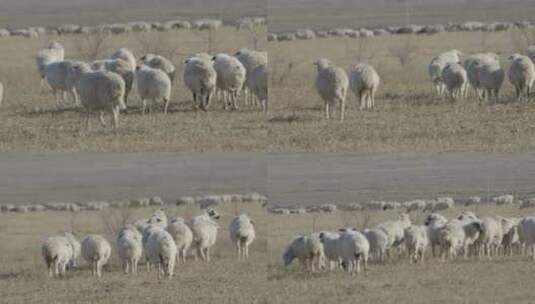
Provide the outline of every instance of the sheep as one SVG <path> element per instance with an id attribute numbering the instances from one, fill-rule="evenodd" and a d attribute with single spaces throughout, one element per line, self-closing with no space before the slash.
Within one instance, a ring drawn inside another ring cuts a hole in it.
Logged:
<path id="1" fill-rule="evenodd" d="M 177 248 L 172 236 L 165 230 L 160 229 L 153 232 L 147 240 L 146 249 L 146 254 L 148 258 L 152 264 L 158 265 L 158 278 L 159 280 L 164 273 L 169 278 L 173 276 L 177 252 Z"/>
<path id="2" fill-rule="evenodd" d="M 437 56 L 433 58 L 428 66 L 428 73 L 430 77 L 436 92 L 439 96 L 443 95 L 445 87 L 442 77 L 443 69 L 450 63 L 456 63 L 460 61 L 461 52 L 455 49 L 441 53 Z"/>
<path id="3" fill-rule="evenodd" d="M 91 66 L 93 70 L 106 70 L 110 72 L 113 72 L 121 76 L 125 83 L 124 105 L 127 105 L 129 95 L 131 91 L 134 79 L 134 75 L 135 65 L 133 66 L 129 62 L 122 59 L 110 59 L 106 60 L 98 60 L 93 62 Z"/>
<path id="4" fill-rule="evenodd" d="M 67 265 L 69 269 L 72 269 L 77 267 L 77 259 L 80 257 L 81 253 L 81 245 L 79 241 L 76 238 L 73 233 L 66 232 L 65 234 L 64 232 L 64 236 L 69 242 L 73 250 L 73 254 Z"/>
<path id="5" fill-rule="evenodd" d="M 86 262 L 91 265 L 92 275 L 96 275 L 97 277 L 101 277 L 101 270 L 103 266 L 107 263 L 111 255 L 111 246 L 109 242 L 103 237 L 99 235 L 87 235 L 82 242 L 81 249 L 82 255 Z"/>
<path id="6" fill-rule="evenodd" d="M 365 63 L 361 63 L 354 66 L 351 70 L 349 78 L 350 78 L 350 87 L 351 89 L 357 97 L 360 103 L 360 110 L 369 109 L 373 109 L 375 106 L 375 95 L 380 83 L 380 78 L 378 74 L 374 68 L 370 65 Z"/>
<path id="7" fill-rule="evenodd" d="M 3 102 L 4 92 L 4 86 L 2 82 L 0 80 L 0 106 L 1 106 Z"/>
<path id="8" fill-rule="evenodd" d="M 249 256 L 249 248 L 250 244 L 254 241 L 255 237 L 255 223 L 247 214 L 242 214 L 234 218 L 231 222 L 229 226 L 230 239 L 236 245 L 238 256 L 238 258 L 242 258 L 247 259 Z"/>
<path id="9" fill-rule="evenodd" d="M 405 228 L 411 226 L 411 221 L 409 215 L 405 213 L 399 215 L 398 220 L 394 221 L 388 221 L 378 225 L 376 228 L 383 230 L 386 234 L 389 240 L 388 247 L 389 248 L 393 247 L 397 247 L 400 252 L 402 244 L 403 246 L 404 232 Z"/>
<path id="10" fill-rule="evenodd" d="M 517 252 L 519 252 L 520 246 L 520 240 L 518 230 L 518 226 L 519 220 L 515 218 L 502 218 L 497 219 L 501 222 L 503 238 L 502 239 L 502 243 L 503 251 L 504 255 L 513 255 L 513 247 L 517 247 Z"/>
<path id="11" fill-rule="evenodd" d="M 463 66 L 467 72 L 467 76 L 468 82 L 475 92 L 477 97 L 481 99 L 481 85 L 479 79 L 479 69 L 480 65 L 486 62 L 499 62 L 499 55 L 492 53 L 481 53 L 477 54 L 473 54 L 465 58 L 463 62 Z M 477 65 L 473 64 L 476 62 L 480 63 Z"/>
<path id="12" fill-rule="evenodd" d="M 160 208 L 160 209 L 155 210 L 148 220 L 147 221 L 148 224 L 160 227 L 165 230 L 168 224 L 168 220 L 164 210 Z"/>
<path id="13" fill-rule="evenodd" d="M 171 83 L 173 83 L 174 82 L 176 70 L 175 67 L 170 60 L 162 56 L 153 54 L 147 54 L 140 58 L 144 63 L 146 65 L 154 69 L 158 69 L 164 72 L 169 78 Z"/>
<path id="14" fill-rule="evenodd" d="M 155 102 L 158 100 L 163 100 L 164 104 L 164 114 L 167 114 L 167 110 L 171 95 L 171 82 L 169 77 L 161 70 L 152 68 L 145 65 L 136 67 L 136 73 L 137 89 L 142 101 L 142 114 L 144 115 L 146 111 L 146 100 L 149 99 Z"/>
<path id="15" fill-rule="evenodd" d="M 409 260 L 416 263 L 419 262 L 423 262 L 426 249 L 429 243 L 428 234 L 428 230 L 426 226 L 418 226 L 412 225 L 404 229 L 404 239 L 406 247 L 408 252 Z"/>
<path id="16" fill-rule="evenodd" d="M 131 225 L 126 225 L 119 233 L 117 240 L 117 247 L 119 259 L 121 260 L 124 273 L 127 274 L 130 272 L 133 274 L 137 274 L 137 268 L 138 262 L 142 255 L 142 236 L 140 232 L 135 227 Z"/>
<path id="17" fill-rule="evenodd" d="M 428 233 L 429 239 L 430 245 L 431 243 L 433 258 L 436 254 L 435 248 L 440 245 L 439 242 L 439 232 L 441 228 L 445 226 L 448 221 L 445 217 L 437 213 L 431 213 L 426 219 L 425 224 L 428 228 Z"/>
<path id="18" fill-rule="evenodd" d="M 480 219 L 481 223 L 481 232 L 479 237 L 477 241 L 478 249 L 478 256 L 486 256 L 490 258 L 494 255 L 496 255 L 498 250 L 501 245 L 503 237 L 503 231 L 500 222 L 493 218 L 489 217 L 484 217 Z"/>
<path id="19" fill-rule="evenodd" d="M 114 130 L 117 129 L 120 110 L 127 109 L 124 103 L 125 87 L 125 82 L 120 76 L 114 73 L 105 71 L 91 71 L 87 65 L 83 64 L 76 64 L 71 67 L 70 73 L 75 81 L 75 86 L 80 98 L 81 103 L 85 109 L 86 115 L 86 128 L 90 130 L 90 118 L 91 112 L 98 111 L 100 114 L 100 122 L 105 125 L 103 115 L 104 111 L 109 112 L 112 118 L 112 126 Z"/>
<path id="20" fill-rule="evenodd" d="M 462 223 L 458 220 L 454 220 L 447 223 L 443 226 L 438 229 L 438 243 L 441 249 L 441 253 L 440 255 L 443 260 L 455 257 L 457 255 L 457 251 L 463 246 L 465 236 Z"/>
<path id="21" fill-rule="evenodd" d="M 207 110 L 210 104 L 211 99 L 215 92 L 217 79 L 217 73 L 211 60 L 201 56 L 195 56 L 187 59 L 185 62 L 185 66 L 183 76 L 184 83 L 189 88 L 192 93 L 195 106 L 203 110 Z"/>
<path id="22" fill-rule="evenodd" d="M 383 229 L 366 229 L 362 232 L 368 240 L 370 247 L 370 253 L 374 260 L 380 262 L 380 263 L 384 262 L 386 258 L 389 253 L 389 239 L 387 235 Z"/>
<path id="23" fill-rule="evenodd" d="M 496 204 L 497 205 L 510 205 L 514 204 L 515 200 L 515 198 L 513 195 L 507 194 L 508 195 L 503 195 L 492 198 L 492 202 Z"/>
<path id="24" fill-rule="evenodd" d="M 367 270 L 367 264 L 370 247 L 370 245 L 366 237 L 360 232 L 353 228 L 348 228 L 344 229 L 340 229 L 341 234 L 339 240 L 338 239 L 339 244 L 338 248 L 341 260 L 349 274 L 359 274 L 361 261 L 363 262 L 363 266 L 365 271 Z"/>
<path id="25" fill-rule="evenodd" d="M 126 48 L 120 48 L 110 56 L 110 59 L 114 60 L 119 59 L 121 59 L 129 63 L 129 65 L 132 69 L 132 72 L 135 72 L 135 68 L 137 64 L 136 58 L 131 50 L 130 50 Z"/>
<path id="26" fill-rule="evenodd" d="M 253 99 L 248 98 L 253 96 L 249 94 L 249 91 L 253 91 L 254 87 L 254 83 L 252 78 L 253 72 L 257 67 L 262 66 L 267 66 L 268 62 L 268 56 L 267 52 L 261 52 L 247 49 L 243 48 L 236 52 L 234 55 L 243 65 L 246 70 L 246 75 L 245 86 L 246 90 L 244 90 L 245 98 L 245 102 L 251 104 L 253 103 Z"/>
<path id="27" fill-rule="evenodd" d="M 329 270 L 333 270 L 340 267 L 340 256 L 338 248 L 338 241 L 340 237 L 340 233 L 331 232 L 323 231 L 319 233 L 318 232 L 318 236 L 323 245 L 324 252 L 324 256 L 326 260 L 329 264 Z"/>
<path id="28" fill-rule="evenodd" d="M 535 216 L 529 216 L 524 218 L 519 222 L 518 229 L 519 236 L 521 240 L 525 245 L 528 251 L 531 251 L 531 257 L 534 262 L 535 260 Z"/>
<path id="29" fill-rule="evenodd" d="M 463 91 L 467 82 L 467 75 L 466 71 L 463 66 L 458 63 L 448 63 L 442 71 L 441 78 L 449 94 L 452 101 L 454 101 L 463 96 Z"/>
<path id="30" fill-rule="evenodd" d="M 67 238 L 62 236 L 54 236 L 46 239 L 43 243 L 41 248 L 41 252 L 44 260 L 47 266 L 49 277 L 59 276 L 65 274 L 67 265 L 73 256 L 73 249 L 71 244 Z"/>
<path id="31" fill-rule="evenodd" d="M 263 113 L 268 111 L 268 69 L 267 65 L 260 65 L 253 70 L 249 81 L 250 83 L 251 90 L 256 97 L 259 101 L 261 105 Z"/>
<path id="32" fill-rule="evenodd" d="M 505 78 L 505 72 L 501 67 L 499 62 L 494 61 L 486 62 L 477 61 L 472 64 L 477 71 L 477 77 L 479 81 L 480 88 L 484 91 L 480 99 L 482 100 L 484 99 L 489 100 L 494 95 L 496 104 L 499 98 L 499 94 L 502 85 Z"/>
<path id="33" fill-rule="evenodd" d="M 298 236 L 292 240 L 283 253 L 283 259 L 285 267 L 289 266 L 296 257 L 305 268 L 313 272 L 318 271 L 321 267 L 324 256 L 324 250 L 323 245 L 318 235 L 312 234 L 304 235 Z"/>
<path id="34" fill-rule="evenodd" d="M 76 106 L 79 104 L 78 99 L 75 88 L 75 80 L 71 77 L 69 72 L 71 71 L 72 67 L 84 63 L 66 60 L 65 60 L 63 61 L 58 61 L 52 62 L 46 65 L 44 69 L 44 76 L 48 84 L 52 90 L 56 102 L 59 108 L 61 103 L 58 97 L 58 93 L 62 94 L 61 97 L 61 101 L 65 101 L 64 93 L 69 93 Z"/>
<path id="35" fill-rule="evenodd" d="M 524 56 L 519 54 L 514 54 L 508 58 L 512 62 L 508 72 L 508 76 L 509 80 L 514 87 L 516 93 L 517 101 L 521 101 L 522 94 L 525 94 L 526 99 L 528 102 L 532 86 L 535 79 L 535 67 L 532 61 L 528 56 Z"/>
<path id="36" fill-rule="evenodd" d="M 167 226 L 167 230 L 173 238 L 175 242 L 178 251 L 177 256 L 177 262 L 181 260 L 184 262 L 186 262 L 187 253 L 192 243 L 193 239 L 193 234 L 190 228 L 185 223 L 183 218 L 179 217 L 175 217 L 175 218 L 171 220 L 170 224 Z"/>
<path id="37" fill-rule="evenodd" d="M 50 43 L 48 47 L 39 51 L 35 58 L 37 69 L 41 79 L 41 86 L 43 86 L 45 78 L 45 71 L 46 65 L 54 62 L 63 61 L 64 59 L 64 49 L 62 45 L 54 41 L 54 42 Z"/>
<path id="38" fill-rule="evenodd" d="M 214 67 L 217 73 L 217 88 L 223 92 L 227 92 L 230 96 L 230 102 L 234 110 L 238 110 L 237 99 L 245 83 L 247 72 L 244 66 L 237 58 L 221 53 L 213 57 Z M 224 106 L 226 110 L 228 106 L 228 101 L 224 99 L 225 104 Z"/>
<path id="39" fill-rule="evenodd" d="M 156 233 L 156 232 L 164 229 L 161 225 L 149 224 L 148 223 L 146 219 L 141 226 L 138 223 L 134 224 L 139 231 L 141 228 L 142 239 L 142 243 L 143 249 L 145 253 L 146 266 L 147 272 L 150 272 L 152 267 L 151 263 L 151 259 L 147 253 L 148 247 L 147 249 L 148 240 L 152 234 Z"/>
<path id="40" fill-rule="evenodd" d="M 217 239 L 217 235 L 219 226 L 214 220 L 219 219 L 219 216 L 215 210 L 211 209 L 206 209 L 204 213 L 198 216 L 194 217 L 191 221 L 190 227 L 192 231 L 193 235 L 193 244 L 196 249 L 197 253 L 196 258 L 198 254 L 203 261 L 210 262 L 210 249 L 215 243 Z"/>
<path id="41" fill-rule="evenodd" d="M 317 67 L 317 74 L 315 84 L 317 91 L 323 100 L 324 102 L 326 119 L 330 119 L 331 115 L 334 111 L 337 102 L 340 104 L 340 122 L 343 122 L 344 118 L 346 97 L 349 83 L 348 77 L 344 70 L 338 67 L 334 67 L 332 63 L 327 59 L 320 59 L 313 64 Z"/>

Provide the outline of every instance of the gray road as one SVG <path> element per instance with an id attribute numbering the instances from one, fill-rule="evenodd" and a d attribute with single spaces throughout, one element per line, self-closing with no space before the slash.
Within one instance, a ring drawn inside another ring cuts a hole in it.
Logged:
<path id="1" fill-rule="evenodd" d="M 212 193 L 257 191 L 269 195 L 271 202 L 281 204 L 304 204 L 328 202 L 349 202 L 373 199 L 385 199 L 400 200 L 448 195 L 459 197 L 471 195 L 489 195 L 513 192 L 526 196 L 535 195 L 535 154 L 444 153 L 436 154 L 405 153 L 401 154 L 282 154 L 238 153 L 8 153 L 0 153 L 0 203 L 14 203 L 97 200 L 131 198 L 141 196 L 159 195 L 168 200 L 184 195 Z"/>

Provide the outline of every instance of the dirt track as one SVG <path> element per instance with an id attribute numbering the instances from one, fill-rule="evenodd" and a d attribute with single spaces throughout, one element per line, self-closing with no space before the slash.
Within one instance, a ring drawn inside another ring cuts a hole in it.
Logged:
<path id="1" fill-rule="evenodd" d="M 523 195 L 535 195 L 535 154 L 440 153 L 434 154 L 405 153 L 401 154 L 274 154 L 235 153 L 231 154 L 211 153 L 75 153 L 0 153 L 0 192 L 2 196 L 0 203 L 15 203 L 98 200 L 128 198 L 143 196 L 158 195 L 167 200 L 172 200 L 181 195 L 255 191 L 268 194 L 272 203 L 289 204 L 304 204 L 330 202 L 348 202 L 375 199 L 403 200 L 413 198 L 428 198 L 440 195 L 459 197 L 473 195 L 499 194 L 512 192 Z"/>

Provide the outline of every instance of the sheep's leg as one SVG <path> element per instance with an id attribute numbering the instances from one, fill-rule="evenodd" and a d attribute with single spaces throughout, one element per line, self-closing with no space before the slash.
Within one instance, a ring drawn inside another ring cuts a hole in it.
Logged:
<path id="1" fill-rule="evenodd" d="M 207 263 L 208 262 L 210 262 L 210 248 L 206 248 L 205 251 L 205 255 Z"/>
<path id="2" fill-rule="evenodd" d="M 325 111 L 326 119 L 329 120 L 330 118 L 330 107 L 329 103 L 325 103 Z"/>
<path id="3" fill-rule="evenodd" d="M 55 263 L 53 265 L 54 269 L 54 275 L 56 278 L 59 274 L 59 264 L 57 260 L 53 262 Z"/>
<path id="4" fill-rule="evenodd" d="M 164 98 L 164 115 L 166 115 L 168 110 L 169 100 L 168 98 Z"/>
<path id="5" fill-rule="evenodd" d="M 96 271 L 97 277 L 101 277 L 101 272 L 102 264 L 100 260 L 99 259 L 96 263 Z"/>
<path id="6" fill-rule="evenodd" d="M 343 122 L 344 121 L 345 109 L 345 98 L 342 98 L 340 101 L 340 122 Z"/>
<path id="7" fill-rule="evenodd" d="M 146 107 L 146 99 L 143 99 L 142 102 L 142 115 L 145 115 Z"/>
<path id="8" fill-rule="evenodd" d="M 199 247 L 198 250 L 198 254 L 200 257 L 202 261 L 206 261 L 206 257 L 205 254 L 204 249 L 203 249 Z"/>

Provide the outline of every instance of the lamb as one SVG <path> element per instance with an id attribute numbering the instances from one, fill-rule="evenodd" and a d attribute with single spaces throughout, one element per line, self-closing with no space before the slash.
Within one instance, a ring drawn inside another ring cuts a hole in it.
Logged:
<path id="1" fill-rule="evenodd" d="M 57 105 L 60 106 L 61 102 L 65 100 L 65 93 L 69 93 L 71 95 L 72 99 L 77 106 L 79 103 L 75 88 L 75 80 L 71 77 L 69 72 L 71 71 L 72 67 L 84 63 L 66 60 L 64 61 L 58 61 L 52 62 L 46 65 L 44 69 L 44 76 L 47 82 L 51 89 L 56 101 Z M 58 93 L 61 93 L 61 101 L 58 97 Z"/>
<path id="2" fill-rule="evenodd" d="M 189 58 L 185 61 L 185 65 L 183 77 L 185 85 L 189 88 L 192 93 L 195 106 L 203 110 L 207 110 L 210 104 L 210 101 L 215 92 L 217 79 L 217 73 L 211 60 L 206 58 L 203 56 L 196 56 Z"/>
<path id="3" fill-rule="evenodd" d="M 73 233 L 66 232 L 65 234 L 64 232 L 64 237 L 66 237 L 69 242 L 70 243 L 73 250 L 73 254 L 67 265 L 69 269 L 72 269 L 77 267 L 77 259 L 80 257 L 81 253 L 81 245 L 79 241 L 76 238 Z"/>
<path id="4" fill-rule="evenodd" d="M 344 70 L 338 67 L 334 67 L 332 63 L 327 59 L 320 59 L 313 64 L 317 66 L 317 75 L 315 83 L 317 90 L 324 102 L 326 119 L 330 119 L 337 102 L 340 104 L 340 122 L 343 122 L 345 110 L 345 103 L 349 82 L 347 75 Z"/>
<path id="5" fill-rule="evenodd" d="M 125 82 L 120 76 L 114 73 L 105 71 L 91 71 L 87 65 L 83 64 L 76 64 L 71 67 L 70 73 L 75 81 L 76 89 L 80 97 L 81 102 L 86 111 L 86 128 L 90 128 L 90 119 L 91 112 L 98 111 L 100 114 L 100 122 L 105 125 L 103 115 L 104 111 L 109 112 L 112 118 L 112 123 L 113 129 L 117 129 L 120 110 L 127 109 L 124 103 L 125 87 Z"/>
<path id="6" fill-rule="evenodd" d="M 146 111 L 146 100 L 149 99 L 155 102 L 158 100 L 163 100 L 164 104 L 164 114 L 167 114 L 167 110 L 171 95 L 171 83 L 170 78 L 162 71 L 144 65 L 136 68 L 136 76 L 138 92 L 142 101 L 142 114 L 144 115 Z"/>
<path id="7" fill-rule="evenodd" d="M 160 279 L 163 273 L 169 278 L 173 276 L 177 252 L 177 248 L 172 236 L 165 230 L 160 229 L 155 231 L 150 236 L 147 241 L 146 250 L 146 254 L 149 260 L 153 264 L 158 265 L 158 279 Z"/>
<path id="8" fill-rule="evenodd" d="M 454 101 L 463 96 L 463 91 L 467 83 L 467 75 L 466 71 L 463 66 L 458 63 L 448 63 L 442 71 L 441 78 L 449 94 L 452 101 Z"/>
<path id="9" fill-rule="evenodd" d="M 235 57 L 241 62 L 246 70 L 246 75 L 245 88 L 246 86 L 245 95 L 245 99 L 246 103 L 252 104 L 252 100 L 249 100 L 249 91 L 253 92 L 255 83 L 254 83 L 252 78 L 253 72 L 257 67 L 262 66 L 267 66 L 268 62 L 268 57 L 267 52 L 262 52 L 251 50 L 244 48 L 235 53 Z"/>
<path id="10" fill-rule="evenodd" d="M 223 92 L 227 92 L 230 96 L 230 102 L 234 110 L 238 110 L 237 100 L 246 80 L 247 71 L 243 65 L 238 59 L 227 54 L 218 54 L 213 57 L 214 67 L 217 73 L 217 88 Z M 228 106 L 228 101 L 224 99 L 225 104 L 224 106 L 226 110 Z"/>
<path id="11" fill-rule="evenodd" d="M 519 54 L 514 54 L 508 58 L 512 62 L 508 72 L 508 76 L 509 80 L 514 87 L 516 93 L 517 101 L 521 101 L 522 96 L 523 92 L 528 102 L 532 86 L 535 79 L 535 67 L 532 61 L 528 56 L 524 56 Z"/>
<path id="12" fill-rule="evenodd" d="M 113 72 L 121 76 L 125 83 L 125 87 L 124 104 L 127 105 L 129 95 L 131 91 L 134 79 L 134 75 L 135 65 L 133 66 L 129 62 L 122 59 L 109 59 L 105 60 L 100 60 L 92 62 L 92 70 L 106 70 L 110 72 Z"/>
<path id="13" fill-rule="evenodd" d="M 36 56 L 35 59 L 38 72 L 41 78 L 41 86 L 43 85 L 45 78 L 45 71 L 46 65 L 54 62 L 63 61 L 64 59 L 64 49 L 62 45 L 56 42 L 52 42 L 48 47 L 39 51 Z"/>
<path id="14" fill-rule="evenodd" d="M 46 239 L 42 245 L 41 250 L 43 258 L 47 266 L 48 270 L 49 277 L 59 276 L 65 274 L 67 265 L 73 256 L 73 250 L 72 246 L 66 237 L 60 236 L 54 236 Z"/>
<path id="15" fill-rule="evenodd" d="M 405 228 L 411 226 L 411 221 L 409 215 L 405 213 L 399 214 L 399 219 L 395 221 L 389 221 L 381 224 L 377 226 L 377 229 L 380 229 L 384 231 L 388 238 L 388 248 L 397 247 L 400 252 L 402 244 L 403 246 L 404 232 Z"/>
<path id="16" fill-rule="evenodd" d="M 215 210 L 211 209 L 206 209 L 203 214 L 195 217 L 191 220 L 191 225 L 190 225 L 193 235 L 193 245 L 195 246 L 197 253 L 203 261 L 210 262 L 210 249 L 215 243 L 217 239 L 217 234 L 219 226 L 214 220 L 219 219 L 219 216 Z"/>
<path id="17" fill-rule="evenodd" d="M 107 263 L 111 255 L 111 246 L 109 242 L 103 237 L 99 235 L 88 235 L 82 242 L 81 250 L 83 258 L 85 259 L 87 263 L 91 264 L 92 274 L 98 276 L 96 277 L 101 277 L 101 270 L 103 266 Z"/>
<path id="18" fill-rule="evenodd" d="M 174 82 L 176 70 L 175 67 L 170 60 L 162 56 L 153 54 L 148 54 L 141 57 L 141 59 L 144 63 L 146 65 L 154 69 L 158 69 L 164 72 L 169 77 L 170 83 Z"/>
<path id="19" fill-rule="evenodd" d="M 362 232 L 368 240 L 370 247 L 370 253 L 374 260 L 383 263 L 389 254 L 390 244 L 388 236 L 384 230 L 375 228 L 376 229 L 366 229 Z"/>
<path id="20" fill-rule="evenodd" d="M 380 78 L 378 74 L 374 68 L 370 65 L 365 63 L 361 63 L 354 66 L 351 70 L 349 78 L 350 78 L 350 86 L 352 90 L 357 97 L 360 103 L 360 110 L 369 109 L 373 109 L 375 106 L 375 95 L 380 83 Z"/>
<path id="21" fill-rule="evenodd" d="M 286 267 L 290 265 L 294 259 L 298 259 L 305 268 L 313 272 L 318 271 L 321 267 L 324 256 L 324 250 L 322 242 L 317 235 L 312 234 L 308 235 L 302 235 L 297 237 L 292 240 L 283 253 L 283 260 Z"/>
<path id="22" fill-rule="evenodd" d="M 501 67 L 499 62 L 492 61 L 490 62 L 483 62 L 477 61 L 472 64 L 477 71 L 477 75 L 481 89 L 483 89 L 482 99 L 489 100 L 494 94 L 495 102 L 498 102 L 499 97 L 499 93 L 502 85 L 505 78 L 505 72 Z"/>
<path id="23" fill-rule="evenodd" d="M 522 242 L 524 242 L 526 247 L 528 251 L 531 251 L 531 257 L 534 262 L 535 260 L 535 216 L 529 216 L 522 219 L 519 224 L 519 236 Z"/>
<path id="24" fill-rule="evenodd" d="M 268 69 L 267 65 L 262 65 L 257 67 L 252 71 L 251 76 L 249 81 L 250 83 L 251 90 L 259 101 L 261 105 L 263 113 L 268 111 Z"/>
<path id="25" fill-rule="evenodd" d="M 361 261 L 363 262 L 364 270 L 367 270 L 367 264 L 370 247 L 370 245 L 366 237 L 361 233 L 353 228 L 349 228 L 345 229 L 340 229 L 341 233 L 339 240 L 338 239 L 339 244 L 338 248 L 342 262 L 349 274 L 359 274 Z"/>
<path id="26" fill-rule="evenodd" d="M 236 244 L 239 259 L 240 258 L 248 259 L 249 255 L 249 248 L 250 244 L 254 241 L 255 237 L 255 223 L 250 217 L 245 214 L 241 214 L 241 215 L 234 218 L 231 222 L 229 228 L 230 238 L 232 242 Z"/>
<path id="27" fill-rule="evenodd" d="M 423 262 L 426 249 L 429 243 L 428 234 L 428 230 L 426 226 L 417 226 L 413 225 L 406 228 L 404 232 L 404 239 L 408 252 L 409 260 L 416 263 Z"/>
<path id="28" fill-rule="evenodd" d="M 178 252 L 177 255 L 177 262 L 181 260 L 184 262 L 186 262 L 187 253 L 192 243 L 193 239 L 193 234 L 191 230 L 185 223 L 183 218 L 179 217 L 175 217 L 175 218 L 171 220 L 170 224 L 168 225 L 167 230 L 173 238 L 177 247 Z"/>
<path id="29" fill-rule="evenodd" d="M 137 268 L 138 262 L 142 255 L 142 235 L 133 225 L 128 225 L 120 231 L 117 239 L 117 243 L 118 255 L 122 263 L 123 270 L 126 275 L 129 271 L 133 274 L 137 274 Z"/>

